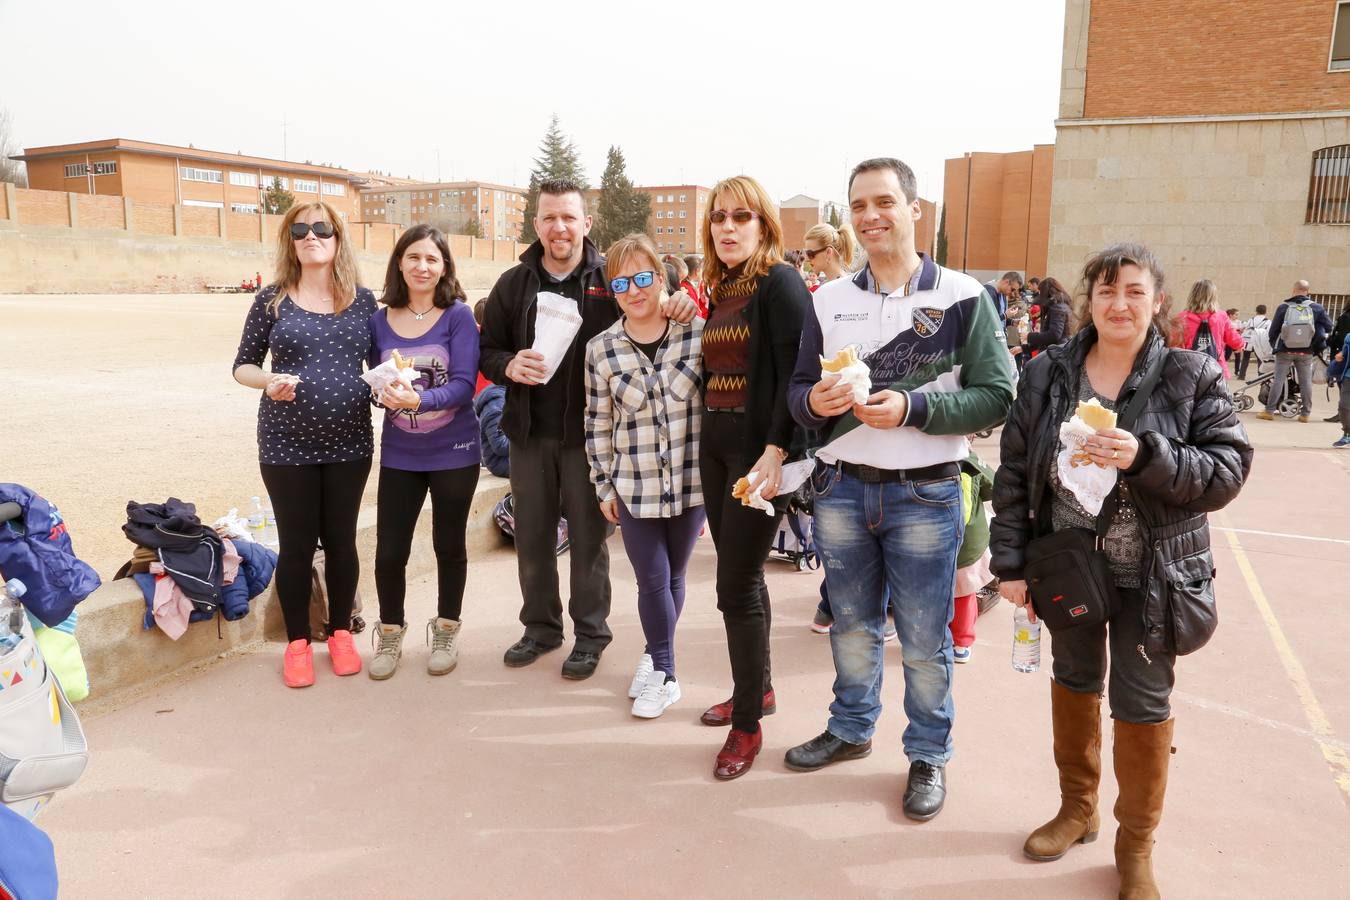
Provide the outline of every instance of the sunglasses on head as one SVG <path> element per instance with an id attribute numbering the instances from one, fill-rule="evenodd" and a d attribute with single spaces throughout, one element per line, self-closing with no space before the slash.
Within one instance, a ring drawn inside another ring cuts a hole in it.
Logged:
<path id="1" fill-rule="evenodd" d="M 618 277 L 611 280 L 610 284 L 612 292 L 617 295 L 625 293 L 629 290 L 630 284 L 637 288 L 646 288 L 652 285 L 654 281 L 654 271 L 644 271 L 635 274 L 630 277 Z"/>
<path id="2" fill-rule="evenodd" d="M 744 225 L 757 218 L 757 214 L 751 211 L 742 209 L 738 209 L 733 212 L 729 213 L 723 210 L 716 210 L 709 214 L 709 218 L 712 223 L 720 225 L 725 222 L 729 216 L 736 225 Z"/>
<path id="3" fill-rule="evenodd" d="M 316 237 L 324 239 L 332 237 L 335 233 L 335 228 L 331 223 L 324 221 L 319 221 L 314 223 L 308 223 L 296 222 L 291 224 L 290 231 L 293 240 L 303 240 L 312 230 Z"/>

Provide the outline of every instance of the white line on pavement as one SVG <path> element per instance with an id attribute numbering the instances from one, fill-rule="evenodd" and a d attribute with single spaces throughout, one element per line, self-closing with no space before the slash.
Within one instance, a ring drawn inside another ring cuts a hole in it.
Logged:
<path id="1" fill-rule="evenodd" d="M 1212 530 L 1240 534 L 1247 534 L 1308 541 L 1338 543 L 1336 544 L 1350 545 L 1350 540 L 1307 535 L 1271 532 L 1267 531 L 1233 528 L 1211 525 Z"/>

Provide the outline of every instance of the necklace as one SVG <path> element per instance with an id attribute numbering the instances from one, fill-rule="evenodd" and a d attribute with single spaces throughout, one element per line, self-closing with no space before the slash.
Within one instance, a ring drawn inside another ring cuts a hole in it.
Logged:
<path id="1" fill-rule="evenodd" d="M 412 313 L 415 320 L 419 321 L 423 320 L 425 316 L 429 314 L 436 308 L 433 303 L 433 306 L 422 312 L 418 313 L 409 306 L 408 309 Z"/>

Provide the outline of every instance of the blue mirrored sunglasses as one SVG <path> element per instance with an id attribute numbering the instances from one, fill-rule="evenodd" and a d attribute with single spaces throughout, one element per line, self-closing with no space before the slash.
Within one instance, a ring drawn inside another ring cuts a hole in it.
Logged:
<path id="1" fill-rule="evenodd" d="M 625 293 L 629 290 L 630 284 L 638 288 L 645 288 L 651 286 L 654 281 L 654 271 L 642 271 L 630 277 L 620 277 L 612 279 L 610 283 L 612 292 L 617 295 Z"/>

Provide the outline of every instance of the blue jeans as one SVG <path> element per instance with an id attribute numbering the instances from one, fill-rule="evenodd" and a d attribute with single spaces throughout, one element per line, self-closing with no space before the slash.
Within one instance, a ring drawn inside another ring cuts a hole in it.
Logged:
<path id="1" fill-rule="evenodd" d="M 896 626 L 902 650 L 905 685 L 904 707 L 908 720 L 902 739 L 907 758 L 942 766 L 951 758 L 954 709 L 951 692 L 953 663 L 950 631 L 957 552 L 962 536 L 961 490 L 958 477 L 922 482 L 865 483 L 832 467 L 820 465 L 813 477 L 815 492 L 815 535 L 824 566 L 834 622 L 830 637 L 836 672 L 828 732 L 855 744 L 871 739 L 879 713 L 883 670 L 883 632 L 888 589 L 896 610 Z"/>

